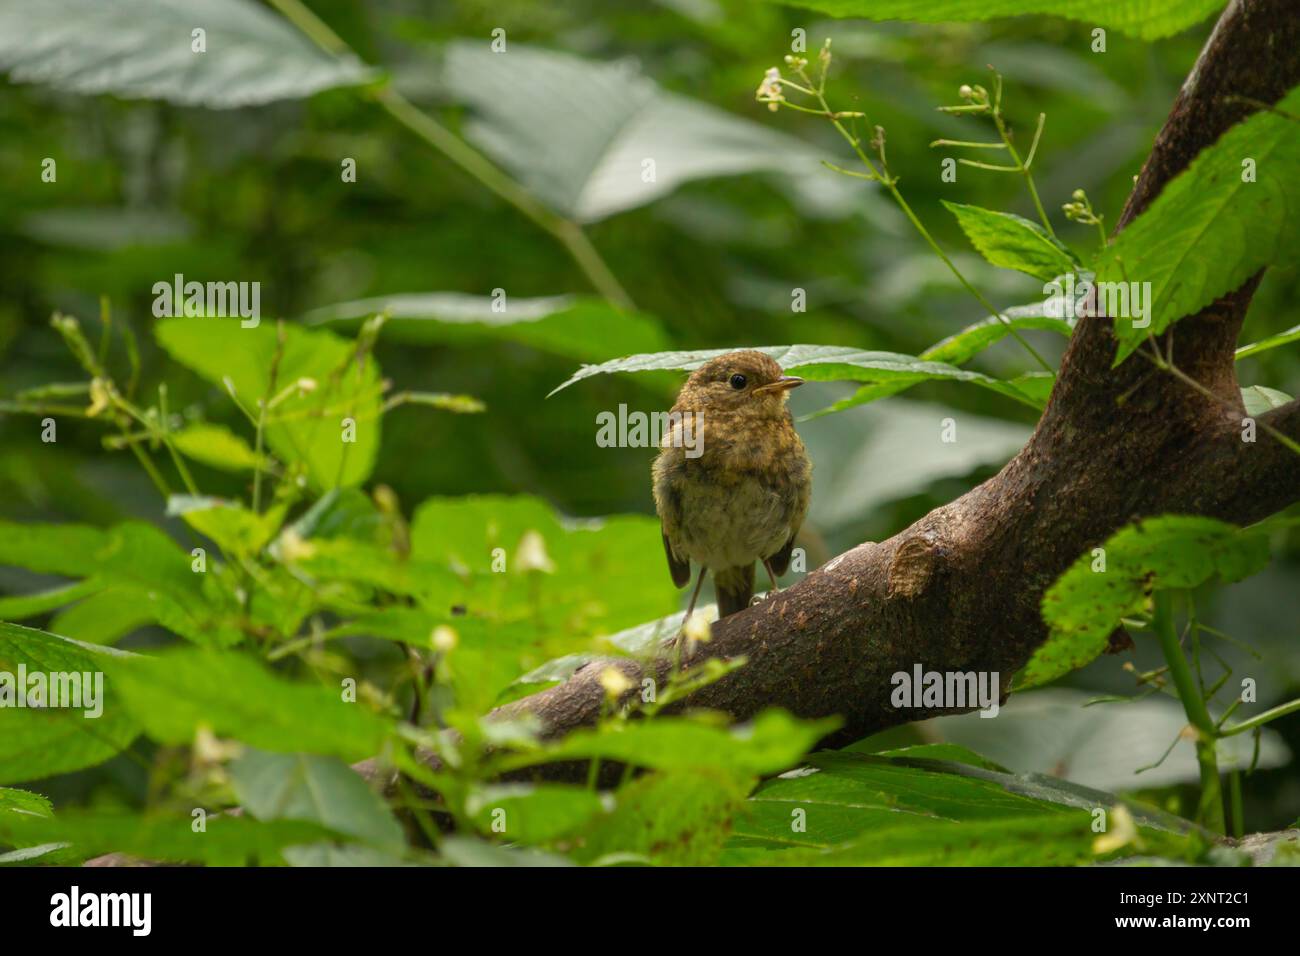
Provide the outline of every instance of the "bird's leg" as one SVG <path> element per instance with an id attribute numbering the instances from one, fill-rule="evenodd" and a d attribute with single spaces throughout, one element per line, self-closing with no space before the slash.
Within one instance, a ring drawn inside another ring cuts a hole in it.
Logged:
<path id="1" fill-rule="evenodd" d="M 688 607 L 682 620 L 682 625 L 675 641 L 675 661 L 674 670 L 678 669 L 681 661 L 683 645 L 686 639 L 686 627 L 692 616 L 702 585 L 703 578 L 707 572 L 707 568 L 701 564 L 696 583 L 691 596 Z"/>
<path id="2" fill-rule="evenodd" d="M 751 606 L 762 602 L 780 590 L 775 574 L 769 559 L 763 558 L 762 563 L 768 574 L 771 586 L 771 589 L 768 594 L 762 597 L 755 596 L 751 601 Z"/>

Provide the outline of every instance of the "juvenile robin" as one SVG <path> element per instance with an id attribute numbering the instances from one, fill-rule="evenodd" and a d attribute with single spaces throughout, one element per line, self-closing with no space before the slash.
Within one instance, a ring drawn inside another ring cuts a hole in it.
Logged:
<path id="1" fill-rule="evenodd" d="M 700 568 L 686 617 L 692 614 L 706 570 L 712 571 L 720 618 L 748 607 L 754 590 L 754 562 L 762 561 L 774 591 L 777 577 L 787 571 L 796 535 L 808 510 L 811 488 L 811 466 L 786 404 L 789 390 L 803 383 L 801 378 L 785 376 L 776 361 L 759 352 L 745 349 L 714 358 L 693 373 L 678 394 L 653 470 L 653 491 L 671 576 L 678 588 L 689 584 L 692 561 Z"/>

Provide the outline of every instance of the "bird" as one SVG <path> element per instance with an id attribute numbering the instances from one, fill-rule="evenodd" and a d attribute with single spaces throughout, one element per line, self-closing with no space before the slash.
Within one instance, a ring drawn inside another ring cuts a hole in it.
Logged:
<path id="1" fill-rule="evenodd" d="M 682 387 L 671 410 L 652 469 L 654 497 L 670 574 L 678 589 L 689 584 L 692 563 L 700 568 L 683 622 L 690 622 L 706 571 L 712 572 L 720 619 L 750 606 L 754 590 L 755 561 L 762 561 L 774 593 L 778 577 L 788 569 L 795 540 L 810 504 L 812 467 L 787 405 L 790 390 L 804 383 L 801 378 L 785 375 L 776 360 L 756 350 L 738 350 L 715 357 L 694 371 Z"/>

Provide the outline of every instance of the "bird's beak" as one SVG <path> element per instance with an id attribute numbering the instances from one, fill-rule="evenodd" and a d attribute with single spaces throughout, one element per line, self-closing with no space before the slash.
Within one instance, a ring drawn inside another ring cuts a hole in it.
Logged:
<path id="1" fill-rule="evenodd" d="M 784 376 L 776 381 L 759 387 L 755 389 L 755 393 L 761 393 L 781 391 L 787 391 L 804 384 L 804 379 L 793 376 Z"/>

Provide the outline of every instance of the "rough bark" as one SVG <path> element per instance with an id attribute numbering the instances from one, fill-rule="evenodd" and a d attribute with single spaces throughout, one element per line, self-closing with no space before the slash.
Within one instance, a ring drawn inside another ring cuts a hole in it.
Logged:
<path id="1" fill-rule="evenodd" d="M 1241 440 L 1242 410 L 1232 354 L 1258 275 L 1240 289 L 1175 325 L 1161 341 L 1179 367 L 1214 392 L 1214 401 L 1137 355 L 1112 369 L 1116 347 L 1109 318 L 1082 318 L 1068 346 L 1054 391 L 1031 440 L 996 476 L 884 542 L 859 544 L 764 603 L 715 623 L 711 641 L 698 646 L 686 659 L 747 657 L 747 665 L 689 698 L 688 706 L 718 709 L 740 720 L 777 705 L 805 718 L 840 714 L 845 725 L 832 744 L 933 715 L 890 705 L 891 675 L 920 663 L 930 670 L 986 670 L 1001 673 L 1003 688 L 1047 635 L 1038 609 L 1043 592 L 1078 557 L 1135 519 L 1167 513 L 1205 515 L 1237 523 L 1251 523 L 1300 499 L 1300 460 L 1262 430 L 1253 444 Z M 1121 217 L 1119 229 L 1138 215 L 1197 154 L 1255 108 L 1248 101 L 1274 102 L 1300 80 L 1300 6 L 1292 0 L 1236 0 L 1223 13 L 1172 108 Z M 499 717 L 535 714 L 552 737 L 596 721 L 603 702 L 599 673 L 612 663 L 639 679 L 641 668 L 626 661 L 590 664 L 563 684 L 498 710 Z M 1292 436 L 1300 435 L 1300 403 L 1293 402 L 1261 419 Z M 649 666 L 662 679 L 667 664 Z"/>

